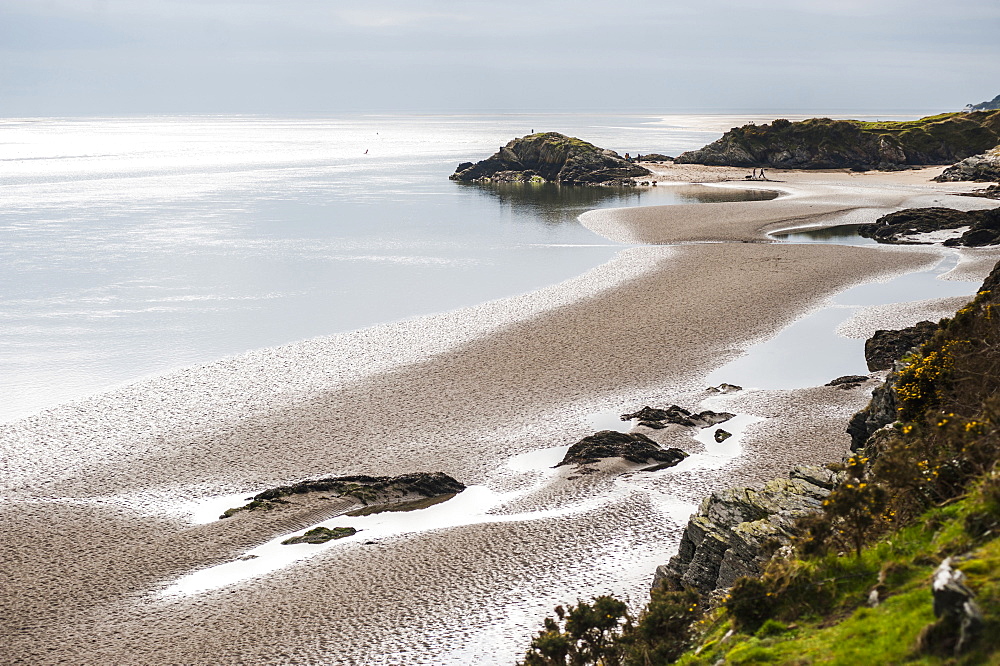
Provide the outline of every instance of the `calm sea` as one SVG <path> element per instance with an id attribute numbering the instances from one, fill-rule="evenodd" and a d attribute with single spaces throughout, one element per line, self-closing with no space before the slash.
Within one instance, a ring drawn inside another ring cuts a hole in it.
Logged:
<path id="1" fill-rule="evenodd" d="M 647 191 L 585 188 L 495 188 L 457 184 L 446 179 L 460 161 L 483 159 L 512 138 L 536 131 L 561 131 L 622 152 L 676 153 L 703 145 L 750 117 L 510 115 L 502 116 L 360 116 L 339 118 L 183 117 L 0 120 L 0 422 L 146 376 L 255 349 L 474 304 L 539 288 L 577 275 L 609 259 L 620 247 L 582 228 L 575 216 L 591 207 L 672 203 L 679 199 L 667 186 Z"/>

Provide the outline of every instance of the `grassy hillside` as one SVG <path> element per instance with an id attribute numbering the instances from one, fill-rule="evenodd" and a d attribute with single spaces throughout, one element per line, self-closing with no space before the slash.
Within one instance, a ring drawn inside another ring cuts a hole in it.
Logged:
<path id="1" fill-rule="evenodd" d="M 701 598 L 689 591 L 654 590 L 649 605 L 633 618 L 622 603 L 608 597 L 564 609 L 548 620 L 526 656 L 524 664 L 859 664 L 1000 664 L 1000 411 L 1000 267 L 987 280 L 976 299 L 942 324 L 934 337 L 912 356 L 894 379 L 899 421 L 873 434 L 862 449 L 839 465 L 840 481 L 824 503 L 822 512 L 801 519 L 791 544 L 774 544 L 774 555 L 759 578 L 744 578 L 716 598 Z M 937 617 L 932 582 L 945 557 L 963 574 L 982 615 L 962 626 L 963 616 L 945 612 Z"/>

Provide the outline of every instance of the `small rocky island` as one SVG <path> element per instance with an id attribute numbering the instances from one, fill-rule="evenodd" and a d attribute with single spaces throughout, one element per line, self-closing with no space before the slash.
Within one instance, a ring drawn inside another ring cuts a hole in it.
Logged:
<path id="1" fill-rule="evenodd" d="M 461 163 L 449 179 L 468 182 L 544 182 L 579 185 L 635 186 L 635 178 L 652 175 L 650 171 L 627 160 L 614 151 L 600 148 L 580 139 L 553 132 L 533 134 L 512 140 L 491 157 L 475 163 Z"/>
<path id="2" fill-rule="evenodd" d="M 945 113 L 913 121 L 891 122 L 871 122 L 817 118 L 797 122 L 781 119 L 762 125 L 750 124 L 731 129 L 720 139 L 698 150 L 686 152 L 678 156 L 674 162 L 720 166 L 759 167 L 809 169 L 848 168 L 860 170 L 905 168 L 909 166 L 952 163 L 989 150 L 1000 144 L 1000 111 L 975 111 L 968 113 Z"/>

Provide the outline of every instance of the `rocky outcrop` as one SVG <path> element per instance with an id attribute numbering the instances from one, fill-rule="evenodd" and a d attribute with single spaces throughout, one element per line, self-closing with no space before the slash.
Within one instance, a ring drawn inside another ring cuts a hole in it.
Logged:
<path id="1" fill-rule="evenodd" d="M 282 545 L 290 545 L 303 543 L 314 544 L 319 544 L 334 540 L 352 536 L 357 533 L 357 529 L 350 527 L 334 527 L 332 529 L 320 526 L 307 531 L 302 535 L 289 538 L 282 541 Z"/>
<path id="2" fill-rule="evenodd" d="M 891 369 L 896 361 L 900 359 L 914 348 L 918 347 L 930 339 L 939 326 L 933 322 L 924 320 L 913 326 L 898 330 L 876 330 L 873 336 L 865 342 L 865 358 L 870 371 L 875 371 Z"/>
<path id="3" fill-rule="evenodd" d="M 742 391 L 742 386 L 731 384 L 725 382 L 715 387 L 710 387 L 706 388 L 706 392 L 713 393 L 728 394 Z"/>
<path id="4" fill-rule="evenodd" d="M 620 417 L 622 421 L 639 420 L 641 425 L 656 429 L 663 429 L 669 424 L 675 424 L 683 426 L 704 428 L 727 421 L 736 415 L 726 412 L 716 412 L 708 410 L 695 414 L 676 405 L 672 405 L 666 409 L 653 408 L 646 406 L 634 413 L 624 414 Z"/>
<path id="5" fill-rule="evenodd" d="M 705 596 L 716 590 L 729 588 L 740 576 L 758 575 L 774 549 L 790 541 L 793 523 L 798 517 L 818 510 L 835 483 L 834 473 L 821 466 L 796 467 L 787 478 L 774 479 L 759 489 L 736 488 L 714 493 L 703 500 L 696 514 L 691 517 L 681 539 L 678 554 L 656 569 L 653 588 L 663 585 L 673 590 L 692 589 Z"/>
<path id="6" fill-rule="evenodd" d="M 975 247 L 1000 244 L 1000 208 L 965 212 L 950 208 L 933 207 L 908 209 L 885 215 L 872 224 L 862 225 L 858 228 L 857 234 L 885 244 L 936 244 L 942 240 L 920 235 L 955 230 L 955 236 L 943 241 L 943 245 Z"/>
<path id="7" fill-rule="evenodd" d="M 846 390 L 859 387 L 862 384 L 870 379 L 870 377 L 861 375 L 848 375 L 846 376 L 842 376 L 830 381 L 824 386 L 841 388 Z"/>
<path id="8" fill-rule="evenodd" d="M 781 118 L 765 125 L 751 124 L 732 129 L 718 140 L 698 150 L 682 153 L 674 162 L 726 166 L 810 169 L 819 168 L 891 169 L 909 165 L 948 164 L 984 152 L 1000 143 L 1000 111 L 943 114 L 907 122 L 868 122 L 822 118 L 793 122 Z"/>
<path id="9" fill-rule="evenodd" d="M 615 431 L 605 430 L 584 438 L 571 446 L 560 463 L 556 467 L 573 464 L 577 465 L 594 463 L 607 458 L 621 458 L 637 464 L 650 464 L 659 469 L 676 465 L 689 455 L 676 447 L 665 449 L 646 436 L 638 433 L 623 433 Z"/>
<path id="10" fill-rule="evenodd" d="M 965 196 L 969 196 L 1000 200 L 1000 184 L 995 185 L 991 185 L 983 189 L 961 194 Z"/>
<path id="11" fill-rule="evenodd" d="M 652 175 L 650 171 L 623 158 L 613 151 L 599 148 L 585 141 L 553 132 L 530 135 L 513 140 L 489 158 L 473 164 L 469 162 L 460 164 L 450 179 L 460 181 L 491 182 L 548 182 L 564 184 L 604 185 L 636 185 L 634 178 Z"/>
<path id="12" fill-rule="evenodd" d="M 952 557 L 946 557 L 937 568 L 932 580 L 933 612 L 938 621 L 925 629 L 920 637 L 918 646 L 921 651 L 948 657 L 957 657 L 970 649 L 984 629 L 985 619 L 972 590 L 967 587 L 965 573 L 952 567 Z"/>
<path id="13" fill-rule="evenodd" d="M 985 153 L 969 157 L 947 168 L 933 180 L 940 182 L 971 181 L 976 182 L 1000 182 L 1000 146 Z"/>
<path id="14" fill-rule="evenodd" d="M 362 504 L 389 503 L 415 497 L 433 497 L 461 493 L 466 486 L 443 472 L 430 473 L 420 472 L 391 477 L 361 475 L 334 477 L 303 481 L 290 485 L 268 489 L 254 496 L 251 502 L 241 507 L 227 510 L 221 517 L 229 517 L 240 511 L 267 510 L 276 508 L 280 504 L 288 504 L 281 498 L 312 493 L 321 493 L 354 499 Z"/>
<path id="15" fill-rule="evenodd" d="M 644 154 L 636 156 L 636 161 L 649 162 L 654 162 L 658 163 L 672 161 L 676 158 L 667 155 L 655 153 L 651 153 L 649 154 Z"/>
<path id="16" fill-rule="evenodd" d="M 848 424 L 847 431 L 852 441 L 851 450 L 856 451 L 860 450 L 872 434 L 885 426 L 895 422 L 897 414 L 897 404 L 894 386 L 898 375 L 892 372 L 882 384 L 874 389 L 872 393 L 872 398 L 867 406 L 853 415 Z"/>

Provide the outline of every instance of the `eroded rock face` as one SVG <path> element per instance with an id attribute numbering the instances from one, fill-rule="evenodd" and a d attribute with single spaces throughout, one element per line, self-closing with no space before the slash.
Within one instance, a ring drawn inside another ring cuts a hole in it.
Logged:
<path id="1" fill-rule="evenodd" d="M 762 565 L 770 556 L 772 546 L 790 542 L 791 528 L 796 518 L 818 510 L 835 483 L 834 473 L 819 466 L 796 467 L 787 478 L 774 479 L 759 489 L 736 488 L 714 493 L 703 500 L 696 514 L 691 517 L 682 537 L 678 553 L 668 563 L 657 568 L 652 587 L 665 585 L 670 589 L 692 589 L 703 595 L 730 587 L 740 576 L 759 575 Z"/>
<path id="2" fill-rule="evenodd" d="M 615 431 L 604 430 L 584 438 L 570 447 L 563 459 L 557 466 L 573 464 L 590 464 L 603 459 L 617 457 L 639 464 L 654 464 L 659 468 L 676 465 L 689 455 L 676 447 L 665 449 L 646 436 L 638 433 L 623 433 Z"/>
<path id="3" fill-rule="evenodd" d="M 496 182 L 549 182 L 565 184 L 605 185 L 635 185 L 635 178 L 653 175 L 650 171 L 623 158 L 613 151 L 599 148 L 585 141 L 553 132 L 530 135 L 513 140 L 490 157 L 474 164 L 466 162 L 460 165 L 450 179 L 461 181 Z"/>
<path id="4" fill-rule="evenodd" d="M 996 110 L 983 112 L 944 114 L 904 123 L 868 123 L 859 121 L 816 118 L 794 123 L 784 119 L 761 125 L 751 124 L 732 129 L 717 141 L 698 150 L 682 153 L 674 162 L 727 166 L 813 169 L 818 168 L 891 169 L 907 165 L 946 164 L 986 151 L 1000 143 L 1000 114 Z"/>
<path id="5" fill-rule="evenodd" d="M 1000 146 L 985 153 L 966 158 L 946 169 L 934 180 L 940 182 L 969 181 L 976 182 L 1000 182 Z"/>
<path id="6" fill-rule="evenodd" d="M 898 330 L 878 330 L 865 342 L 865 358 L 870 371 L 886 370 L 892 368 L 895 361 L 899 360 L 914 348 L 918 347 L 928 341 L 939 326 L 933 322 L 924 320 L 910 327 Z"/>
<path id="7" fill-rule="evenodd" d="M 940 241 L 919 237 L 920 234 L 953 230 L 961 230 L 960 235 L 943 241 L 944 246 L 964 246 L 975 247 L 1000 244 L 1000 209 L 981 210 L 965 212 L 953 209 L 938 207 L 908 209 L 891 213 L 880 218 L 871 224 L 858 227 L 858 234 L 886 244 L 932 244 Z"/>
<path id="8" fill-rule="evenodd" d="M 897 373 L 890 373 L 883 384 L 877 387 L 873 391 L 871 400 L 867 406 L 853 415 L 848 424 L 847 431 L 852 440 L 851 451 L 857 451 L 861 449 L 872 434 L 884 427 L 895 422 L 897 414 L 897 404 L 894 386 L 898 377 Z"/>

